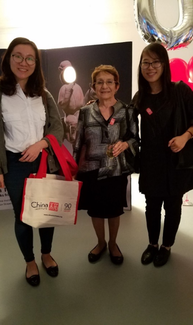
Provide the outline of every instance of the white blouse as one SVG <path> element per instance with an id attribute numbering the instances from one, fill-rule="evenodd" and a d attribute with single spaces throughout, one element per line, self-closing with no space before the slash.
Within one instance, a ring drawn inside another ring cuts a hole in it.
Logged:
<path id="1" fill-rule="evenodd" d="M 2 115 L 4 123 L 4 132 L 5 144 L 6 150 L 16 153 L 21 152 L 34 143 L 41 140 L 43 136 L 45 122 L 46 118 L 45 109 L 42 101 L 42 97 L 26 97 L 19 84 L 17 84 L 16 89 L 16 94 L 9 96 L 2 94 L 2 98 L 1 102 L 2 108 Z"/>

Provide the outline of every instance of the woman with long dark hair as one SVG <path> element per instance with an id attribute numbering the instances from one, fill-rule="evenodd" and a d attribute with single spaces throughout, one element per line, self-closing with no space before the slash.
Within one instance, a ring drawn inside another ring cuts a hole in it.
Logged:
<path id="1" fill-rule="evenodd" d="M 2 74 L 0 80 L 0 94 L 1 98 L 0 103 L 0 167 L 0 187 L 6 186 L 12 203 L 15 215 L 15 232 L 18 243 L 27 265 L 25 276 L 28 283 L 33 286 L 39 285 L 40 281 L 39 273 L 33 251 L 33 231 L 31 227 L 20 221 L 20 217 L 24 180 L 32 173 L 36 173 L 38 169 L 42 150 L 46 148 L 49 153 L 49 172 L 57 172 L 58 168 L 49 141 L 45 136 L 52 133 L 62 145 L 63 137 L 63 129 L 57 107 L 52 96 L 45 88 L 45 83 L 40 60 L 40 54 L 35 44 L 28 39 L 19 37 L 12 41 L 3 56 L 1 66 Z M 39 231 L 41 243 L 41 256 L 43 265 L 49 275 L 53 277 L 58 276 L 58 265 L 50 255 L 54 230 L 54 228 L 41 228 Z"/>
<path id="2" fill-rule="evenodd" d="M 141 55 L 138 71 L 138 91 L 133 98 L 131 106 L 135 106 L 141 118 L 141 143 L 140 164 L 139 191 L 145 194 L 146 204 L 146 218 L 149 240 L 149 244 L 147 248 L 143 253 L 141 259 L 142 264 L 148 264 L 153 262 L 155 266 L 161 266 L 167 263 L 171 251 L 171 247 L 174 243 L 176 234 L 180 223 L 182 199 L 184 193 L 193 188 L 193 176 L 192 169 L 186 168 L 188 166 L 179 166 L 180 155 L 184 155 L 184 163 L 187 159 L 183 149 L 193 136 L 193 93 L 189 86 L 182 82 L 175 83 L 171 81 L 171 75 L 168 54 L 165 48 L 159 43 L 152 43 L 145 47 Z M 158 243 L 160 234 L 161 222 L 161 213 L 162 203 L 165 210 L 165 219 L 164 223 L 162 243 L 160 249 Z M 182 116 L 184 116 L 184 122 L 182 123 Z"/>

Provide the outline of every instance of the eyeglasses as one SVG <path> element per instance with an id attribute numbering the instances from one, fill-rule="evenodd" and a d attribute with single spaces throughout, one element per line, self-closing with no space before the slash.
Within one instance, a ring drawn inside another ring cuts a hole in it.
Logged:
<path id="1" fill-rule="evenodd" d="M 28 56 L 25 58 L 19 54 L 12 54 L 13 60 L 17 63 L 22 63 L 25 59 L 25 61 L 29 66 L 33 66 L 35 64 L 36 60 L 33 56 Z"/>
<path id="2" fill-rule="evenodd" d="M 154 67 L 155 69 L 161 67 L 162 63 L 161 61 L 157 60 L 156 61 L 150 62 L 142 62 L 141 65 L 142 70 L 143 69 L 148 69 L 151 65 L 153 69 Z"/>
<path id="3" fill-rule="evenodd" d="M 109 80 L 105 81 L 101 80 L 99 80 L 95 82 L 95 85 L 99 86 L 103 86 L 105 83 L 107 86 L 111 86 L 115 83 L 118 83 L 113 80 Z"/>

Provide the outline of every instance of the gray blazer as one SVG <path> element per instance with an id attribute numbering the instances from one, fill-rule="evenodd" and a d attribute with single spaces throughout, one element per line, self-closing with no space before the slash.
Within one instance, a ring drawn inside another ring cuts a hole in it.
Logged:
<path id="1" fill-rule="evenodd" d="M 98 178 L 117 176 L 123 173 L 131 174 L 134 170 L 132 163 L 133 162 L 126 158 L 126 153 L 122 152 L 117 158 L 109 158 L 106 153 L 108 144 L 118 141 L 126 141 L 130 147 L 127 150 L 131 157 L 136 155 L 138 151 L 138 127 L 137 118 L 134 110 L 129 108 L 129 106 L 118 100 L 114 106 L 114 112 L 111 118 L 112 123 L 107 124 L 100 112 L 97 102 L 96 101 L 80 109 L 79 119 L 78 122 L 76 139 L 74 149 L 74 157 L 79 167 L 79 172 L 85 172 L 97 169 L 99 170 L 98 174 Z"/>
<path id="2" fill-rule="evenodd" d="M 46 90 L 46 101 L 45 105 L 46 119 L 46 123 L 44 129 L 44 136 L 49 134 L 53 134 L 57 139 L 60 145 L 62 144 L 64 136 L 64 132 L 62 124 L 57 106 L 52 96 L 49 91 Z M 1 99 L 0 102 L 0 174 L 5 174 L 8 172 L 7 165 L 6 151 L 5 147 L 4 136 L 4 128 L 1 109 Z M 48 158 L 48 163 L 50 172 L 55 172 L 59 167 L 58 163 L 55 158 L 54 155 L 53 151 L 47 138 L 42 138 L 48 142 L 48 148 L 46 149 L 49 153 Z M 0 91 L 0 99 L 2 94 Z"/>

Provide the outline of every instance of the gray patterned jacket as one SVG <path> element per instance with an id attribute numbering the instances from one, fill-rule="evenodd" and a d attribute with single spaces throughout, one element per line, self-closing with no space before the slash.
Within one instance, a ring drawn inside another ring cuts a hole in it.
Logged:
<path id="1" fill-rule="evenodd" d="M 129 108 L 129 106 L 119 100 L 113 107 L 115 109 L 111 119 L 114 122 L 107 124 L 101 114 L 96 101 L 80 109 L 79 120 L 78 120 L 76 140 L 74 148 L 74 157 L 79 167 L 79 172 L 85 172 L 97 169 L 99 169 L 98 178 L 117 176 L 123 173 L 131 174 L 134 170 L 132 162 L 132 158 L 130 162 L 127 156 L 134 158 L 138 151 L 138 127 L 137 118 L 133 109 Z M 128 142 L 129 147 L 126 151 L 121 153 L 117 158 L 109 158 L 106 153 L 107 145 L 115 142 L 119 140 Z M 128 155 L 125 154 L 127 150 Z"/>

